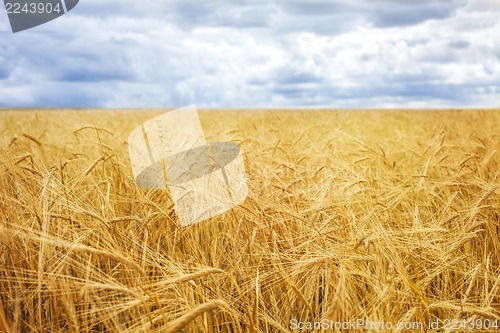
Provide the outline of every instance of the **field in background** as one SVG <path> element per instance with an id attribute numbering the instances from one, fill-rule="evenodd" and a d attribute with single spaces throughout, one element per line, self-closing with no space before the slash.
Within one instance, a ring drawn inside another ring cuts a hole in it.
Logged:
<path id="1" fill-rule="evenodd" d="M 364 319 L 376 322 L 439 323 L 441 331 L 446 320 L 465 320 L 469 326 L 500 321 L 500 111 L 200 111 L 200 117 L 208 141 L 227 141 L 239 144 L 245 154 L 250 194 L 245 203 L 232 212 L 184 229 L 178 226 L 168 191 L 144 191 L 136 187 L 128 160 L 127 136 L 134 127 L 164 111 L 116 111 L 30 111 L 0 112 L 0 332 L 143 332 L 148 331 L 169 332 L 290 332 L 290 321 L 311 322 L 327 319 L 339 323 Z"/>

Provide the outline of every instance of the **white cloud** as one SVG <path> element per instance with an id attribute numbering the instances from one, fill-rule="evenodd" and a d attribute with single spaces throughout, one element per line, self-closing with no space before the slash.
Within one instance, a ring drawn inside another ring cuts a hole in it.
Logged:
<path id="1" fill-rule="evenodd" d="M 246 2 L 216 1 L 212 3 L 149 0 L 141 2 L 110 0 L 83 0 L 72 12 L 44 26 L 16 34 L 3 33 L 0 42 L 0 107 L 174 107 L 194 103 L 202 107 L 292 107 L 315 106 L 342 107 L 464 107 L 468 106 L 497 107 L 500 79 L 500 43 L 496 37 L 500 27 L 496 18 L 500 9 L 489 2 L 437 1 L 410 5 L 388 0 L 343 2 L 339 1 L 306 1 Z"/>

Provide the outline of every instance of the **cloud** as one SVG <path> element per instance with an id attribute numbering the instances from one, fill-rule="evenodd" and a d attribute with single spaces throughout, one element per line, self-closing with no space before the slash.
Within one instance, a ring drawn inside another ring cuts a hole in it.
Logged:
<path id="1" fill-rule="evenodd" d="M 467 48 L 470 46 L 470 42 L 463 40 L 456 40 L 448 43 L 449 46 L 456 49 L 462 49 Z"/>
<path id="2" fill-rule="evenodd" d="M 419 24 L 431 20 L 438 20 L 448 18 L 454 14 L 456 10 L 466 5 L 466 0 L 450 0 L 432 1 L 406 2 L 391 0 L 380 0 L 372 2 L 370 14 L 371 20 L 376 26 L 382 27 L 407 26 Z"/>
<path id="3" fill-rule="evenodd" d="M 500 80 L 500 45 L 496 37 L 500 27 L 497 19 L 500 9 L 487 2 L 439 1 L 412 3 L 403 3 L 393 0 L 361 1 L 246 1 L 239 3 L 223 0 L 206 3 L 191 1 L 174 1 L 86 0 L 68 14 L 42 27 L 17 34 L 3 33 L 0 42 L 0 107 L 176 107 L 194 103 L 202 107 L 386 107 L 463 107 L 467 106 L 498 107 Z"/>

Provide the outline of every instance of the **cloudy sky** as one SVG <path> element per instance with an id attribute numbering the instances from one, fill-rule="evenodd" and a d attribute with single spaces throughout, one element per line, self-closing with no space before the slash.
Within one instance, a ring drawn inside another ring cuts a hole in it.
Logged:
<path id="1" fill-rule="evenodd" d="M 4 6 L 0 8 L 0 108 L 33 107 L 165 108 L 194 104 L 205 108 L 288 107 L 375 108 L 384 107 L 440 107 L 500 107 L 500 0 L 440 0 L 436 1 L 370 0 L 300 0 L 204 1 L 182 0 L 80 0 L 80 4 L 67 14 L 42 26 L 12 34 Z"/>

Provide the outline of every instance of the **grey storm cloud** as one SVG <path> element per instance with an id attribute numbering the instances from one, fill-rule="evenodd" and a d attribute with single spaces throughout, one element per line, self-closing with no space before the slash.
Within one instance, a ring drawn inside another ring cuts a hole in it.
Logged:
<path id="1" fill-rule="evenodd" d="M 467 4 L 467 0 L 446 0 L 432 1 L 428 0 L 415 2 L 411 1 L 377 0 L 371 3 L 373 6 L 369 15 L 372 21 L 378 26 L 386 27 L 391 26 L 402 26 L 413 25 L 433 19 L 443 19 L 452 16 L 455 11 Z"/>
<path id="2" fill-rule="evenodd" d="M 189 0 L 147 0 L 140 2 L 128 0 L 82 0 L 71 13 L 38 28 L 16 34 L 9 33 L 8 22 L 0 20 L 0 107 L 176 107 L 194 103 L 202 107 L 419 107 L 498 106 L 500 90 L 500 45 L 497 40 L 499 6 L 485 0 L 462 0 L 405 2 L 393 0 L 320 1 L 316 0 L 237 1 L 219 0 L 208 2 Z"/>
<path id="3" fill-rule="evenodd" d="M 453 48 L 459 49 L 463 49 L 468 47 L 470 46 L 470 42 L 462 40 L 457 40 L 453 41 L 450 41 L 448 45 Z"/>

